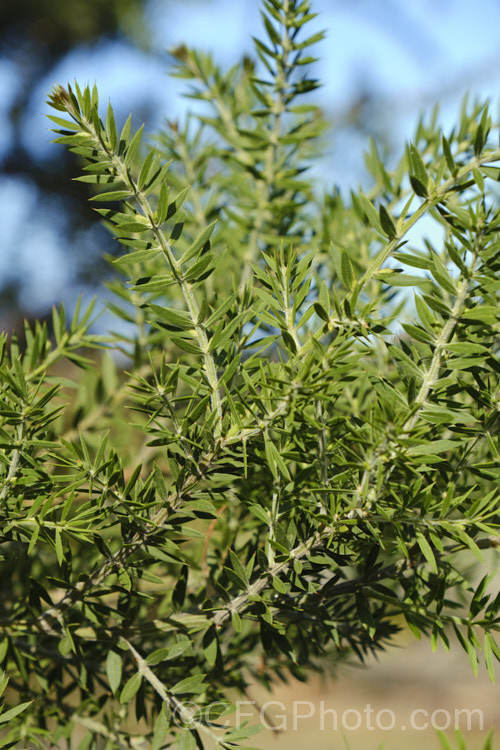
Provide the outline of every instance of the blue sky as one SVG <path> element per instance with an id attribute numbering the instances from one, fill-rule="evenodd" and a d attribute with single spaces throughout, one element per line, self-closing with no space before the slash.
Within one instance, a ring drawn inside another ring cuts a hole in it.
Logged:
<path id="1" fill-rule="evenodd" d="M 315 0 L 312 8 L 319 13 L 310 30 L 326 29 L 327 37 L 315 50 L 321 60 L 314 71 L 324 84 L 314 97 L 338 128 L 332 131 L 322 177 L 327 184 L 339 184 L 344 190 L 356 185 L 362 176 L 363 154 L 367 141 L 363 134 L 354 137 L 345 124 L 345 115 L 357 97 L 368 91 L 375 94 L 371 111 L 390 132 L 395 151 L 400 151 L 406 139 L 410 138 L 420 112 L 430 108 L 439 98 L 445 127 L 451 127 L 464 91 L 498 102 L 500 4 L 491 0 L 477 0 L 472 8 L 470 0 Z M 260 33 L 259 3 L 253 0 L 150 0 L 146 11 L 152 42 L 152 53 L 148 55 L 123 41 L 108 40 L 96 46 L 74 50 L 52 71 L 35 92 L 23 128 L 23 137 L 33 159 L 48 167 L 57 147 L 50 144 L 45 98 L 52 85 L 75 78 L 81 83 L 97 81 L 103 103 L 110 98 L 120 120 L 132 110 L 146 118 L 146 128 L 154 132 L 165 118 L 180 117 L 193 103 L 180 97 L 187 83 L 167 77 L 169 61 L 163 51 L 181 42 L 213 53 L 216 60 L 227 66 L 253 50 L 251 36 Z M 0 280 L 23 274 L 22 303 L 35 311 L 68 294 L 75 271 L 75 261 L 64 242 L 64 215 L 52 205 L 42 203 L 30 184 L 16 176 L 0 179 Z M 20 81 L 13 61 L 0 58 L 0 161 L 9 150 L 12 138 L 4 116 Z"/>

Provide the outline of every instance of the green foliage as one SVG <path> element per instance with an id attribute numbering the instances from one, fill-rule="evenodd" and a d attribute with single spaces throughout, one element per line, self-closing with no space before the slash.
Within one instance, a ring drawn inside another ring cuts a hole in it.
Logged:
<path id="1" fill-rule="evenodd" d="M 438 736 L 442 750 L 453 750 L 452 746 L 447 738 L 442 731 L 437 731 Z M 456 729 L 457 750 L 465 750 L 465 744 L 464 739 L 462 733 Z M 489 732 L 487 736 L 484 744 L 481 750 L 491 750 L 492 746 L 492 732 Z"/>
<path id="2" fill-rule="evenodd" d="M 225 727 L 213 718 L 255 680 L 267 686 L 289 674 L 299 678 L 351 653 L 360 658 L 383 649 L 405 620 L 412 631 L 448 648 L 451 635 L 466 650 L 475 673 L 481 658 L 493 680 L 500 599 L 493 591 L 492 548 L 498 547 L 499 413 L 499 267 L 498 150 L 487 107 L 464 108 L 459 124 L 446 138 L 434 122 L 419 125 L 415 139 L 393 172 L 382 165 L 374 145 L 366 159 L 374 183 L 368 195 L 355 191 L 347 202 L 335 190 L 318 199 L 308 168 L 324 126 L 315 107 L 296 103 L 318 84 L 307 75 L 310 7 L 294 0 L 264 0 L 265 41 L 256 40 L 256 59 L 221 73 L 209 56 L 177 48 L 177 74 L 191 81 L 191 96 L 207 101 L 211 112 L 183 125 L 168 123 L 154 147 L 141 151 L 142 129 L 117 128 L 111 105 L 102 117 L 96 89 L 57 86 L 50 97 L 58 140 L 83 160 L 83 180 L 94 186 L 93 204 L 127 252 L 116 259 L 113 312 L 127 324 L 126 334 L 93 335 L 90 310 L 66 323 L 63 309 L 54 313 L 54 342 L 43 325 L 27 331 L 26 351 L 4 344 L 1 358 L 0 485 L 2 596 L 7 608 L 1 620 L 0 662 L 11 678 L 8 695 L 12 730 L 26 743 L 58 742 L 86 731 L 79 748 L 126 747 L 144 740 L 150 747 L 238 747 L 256 727 Z M 412 228 L 425 216 L 439 229 L 418 248 L 409 242 Z M 405 315 L 401 286 L 414 288 L 414 307 Z M 477 584 L 476 558 L 488 568 Z"/>

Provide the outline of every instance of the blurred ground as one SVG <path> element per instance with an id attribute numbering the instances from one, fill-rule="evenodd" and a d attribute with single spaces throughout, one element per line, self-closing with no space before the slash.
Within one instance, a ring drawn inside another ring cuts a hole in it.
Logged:
<path id="1" fill-rule="evenodd" d="M 494 738 L 492 750 L 500 749 L 500 694 L 498 686 L 492 685 L 483 666 L 477 679 L 473 675 L 467 656 L 455 642 L 449 654 L 441 648 L 434 654 L 428 640 L 417 641 L 409 632 L 402 632 L 397 644 L 376 660 L 370 660 L 365 668 L 345 665 L 337 678 L 324 680 L 315 677 L 308 686 L 295 681 L 286 686 L 278 686 L 272 696 L 259 688 L 252 690 L 252 698 L 262 705 L 271 700 L 279 703 L 269 705 L 269 713 L 277 725 L 287 722 L 287 730 L 280 734 L 266 730 L 257 735 L 248 744 L 267 750 L 348 750 L 378 750 L 381 746 L 386 750 L 439 750 L 440 744 L 434 728 L 422 730 L 410 728 L 412 711 L 421 710 L 414 718 L 417 728 L 431 721 L 431 716 L 436 710 L 435 721 L 439 729 L 451 720 L 451 727 L 447 731 L 452 747 L 456 747 L 453 728 L 456 710 L 482 711 L 483 730 L 480 730 L 480 713 L 472 713 L 470 721 L 472 728 L 468 730 L 466 712 L 458 715 L 458 724 L 465 739 L 467 750 L 482 749 L 488 729 L 495 726 L 498 736 Z M 296 727 L 294 731 L 294 701 L 310 701 L 312 705 L 304 704 L 296 705 Z M 324 728 L 321 730 L 321 701 L 325 701 Z M 307 719 L 298 716 L 313 711 L 314 715 Z M 335 714 L 327 709 L 336 711 L 337 731 L 333 727 Z M 383 730 L 395 720 L 395 728 Z"/>

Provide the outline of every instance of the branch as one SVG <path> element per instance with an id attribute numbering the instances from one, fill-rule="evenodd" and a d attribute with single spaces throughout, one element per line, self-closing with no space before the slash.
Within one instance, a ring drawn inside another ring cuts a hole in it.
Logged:
<path id="1" fill-rule="evenodd" d="M 351 294 L 359 295 L 359 293 L 379 270 L 384 263 L 400 245 L 401 241 L 410 230 L 427 211 L 435 207 L 446 198 L 447 194 L 451 192 L 466 177 L 474 170 L 486 164 L 495 162 L 500 160 L 500 148 L 474 158 L 460 169 L 455 176 L 451 177 L 439 186 L 434 188 L 414 213 L 405 221 L 401 223 L 396 234 L 375 258 Z M 398 225 L 402 222 L 400 218 Z"/>
<path id="2" fill-rule="evenodd" d="M 198 466 L 204 466 L 203 473 L 199 468 L 197 472 L 189 474 L 185 479 L 182 486 L 176 490 L 169 498 L 168 503 L 157 511 L 140 534 L 136 534 L 128 545 L 122 547 L 110 557 L 100 564 L 98 569 L 84 581 L 78 581 L 72 590 L 65 594 L 60 601 L 42 613 L 36 620 L 36 627 L 49 635 L 60 635 L 60 631 L 54 628 L 54 624 L 58 621 L 62 625 L 62 616 L 65 611 L 86 595 L 90 589 L 101 584 L 108 575 L 124 566 L 128 558 L 142 547 L 149 533 L 154 534 L 180 507 L 188 494 L 199 481 L 204 478 L 209 469 L 218 459 L 221 453 L 226 447 L 263 433 L 272 422 L 287 411 L 288 405 L 294 393 L 293 387 L 276 409 L 261 420 L 258 427 L 243 426 L 238 434 L 219 438 L 211 449 L 199 458 Z"/>
<path id="3" fill-rule="evenodd" d="M 466 278 L 462 280 L 455 303 L 447 320 L 434 344 L 434 350 L 431 362 L 427 371 L 423 377 L 421 386 L 415 400 L 412 413 L 405 421 L 398 436 L 397 443 L 401 446 L 401 440 L 411 433 L 418 421 L 419 415 L 427 404 L 427 400 L 439 378 L 443 352 L 452 335 L 464 308 L 469 290 L 470 279 Z M 364 502 L 374 475 L 377 471 L 380 458 L 387 449 L 389 442 L 389 434 L 386 427 L 382 440 L 373 452 L 369 465 L 365 470 L 357 492 L 360 502 Z M 388 468 L 387 481 L 394 470 L 394 463 Z M 472 271 L 477 258 L 474 254 L 470 267 Z M 390 441 L 394 443 L 396 439 L 391 432 Z"/>
<path id="4" fill-rule="evenodd" d="M 167 690 L 164 685 L 154 673 L 146 661 L 135 648 L 130 641 L 122 637 L 133 656 L 139 672 L 142 676 L 151 686 L 163 702 L 167 703 L 174 715 L 180 719 L 186 731 L 190 730 L 195 732 L 199 729 L 209 736 L 211 740 L 215 740 L 217 748 L 220 745 L 221 738 L 216 735 L 208 726 L 196 719 L 196 715 L 193 711 L 189 709 L 174 695 Z"/>
<path id="5" fill-rule="evenodd" d="M 269 577 L 276 577 L 285 572 L 292 566 L 294 560 L 299 560 L 304 557 L 317 547 L 322 545 L 325 539 L 333 535 L 336 531 L 336 527 L 329 526 L 319 530 L 308 539 L 300 544 L 290 551 L 288 558 L 271 566 L 267 571 L 252 584 L 248 587 L 247 591 L 238 596 L 226 605 L 224 609 L 218 610 L 210 620 L 218 629 L 229 619 L 233 613 L 240 613 L 253 603 L 253 598 L 257 596 L 264 590 L 270 586 Z"/>
<path id="6" fill-rule="evenodd" d="M 189 313 L 202 355 L 205 371 L 211 392 L 212 407 L 217 415 L 216 434 L 220 434 L 222 423 L 222 404 L 219 391 L 219 384 L 215 362 L 211 352 L 207 330 L 201 320 L 200 309 L 196 300 L 193 287 L 185 277 L 180 264 L 175 256 L 171 245 L 164 234 L 145 193 L 131 175 L 124 157 L 115 151 L 113 147 L 102 138 L 93 120 L 86 117 L 63 87 L 59 86 L 53 97 L 64 104 L 66 111 L 82 128 L 90 138 L 94 147 L 111 165 L 107 170 L 112 176 L 115 169 L 118 177 L 133 195 L 155 238 L 173 276 L 182 293 Z"/>
<path id="7" fill-rule="evenodd" d="M 3 481 L 3 486 L 0 492 L 0 506 L 4 506 L 10 489 L 15 481 L 19 469 L 19 465 L 23 450 L 23 445 L 26 435 L 26 417 L 23 415 L 18 425 L 16 442 L 19 447 L 15 448 L 12 454 L 7 475 Z"/>

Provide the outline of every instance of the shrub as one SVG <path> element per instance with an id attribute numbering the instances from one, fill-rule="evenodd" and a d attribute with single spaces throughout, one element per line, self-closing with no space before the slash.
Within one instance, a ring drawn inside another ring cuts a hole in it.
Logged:
<path id="1" fill-rule="evenodd" d="M 120 331 L 105 336 L 93 333 L 91 307 L 67 320 L 62 306 L 53 313 L 53 336 L 43 324 L 26 331 L 26 350 L 2 340 L 0 481 L 3 615 L 1 621 L 0 661 L 10 679 L 3 722 L 9 727 L 2 745 L 58 743 L 85 734 L 79 747 L 204 747 L 205 740 L 232 749 L 255 732 L 250 726 L 223 727 L 230 698 L 256 681 L 268 686 L 290 674 L 300 679 L 350 653 L 360 658 L 386 647 L 404 619 L 412 631 L 448 648 L 450 635 L 459 640 L 477 673 L 479 653 L 493 679 L 500 595 L 491 594 L 492 565 L 479 583 L 471 563 L 498 544 L 499 417 L 498 298 L 500 261 L 498 191 L 500 153 L 487 106 L 464 108 L 458 126 L 446 137 L 435 123 L 422 123 L 395 170 L 383 165 L 374 145 L 366 158 L 374 185 L 345 199 L 336 189 L 319 195 L 308 166 L 320 160 L 324 127 L 317 107 L 300 103 L 319 84 L 308 75 L 308 49 L 321 35 L 307 37 L 310 3 L 293 0 L 264 0 L 265 41 L 255 40 L 256 57 L 223 73 L 209 56 L 178 47 L 176 74 L 191 81 L 191 95 L 206 104 L 202 114 L 181 124 L 168 122 L 153 147 L 140 151 L 142 130 L 131 133 L 131 118 L 117 131 L 111 105 L 101 120 L 97 89 L 57 86 L 50 97 L 58 140 L 79 156 L 97 209 L 126 252 L 115 257 L 114 302 L 108 306 L 121 322 Z M 411 230 L 425 216 L 433 223 L 431 239 L 420 240 Z"/>

